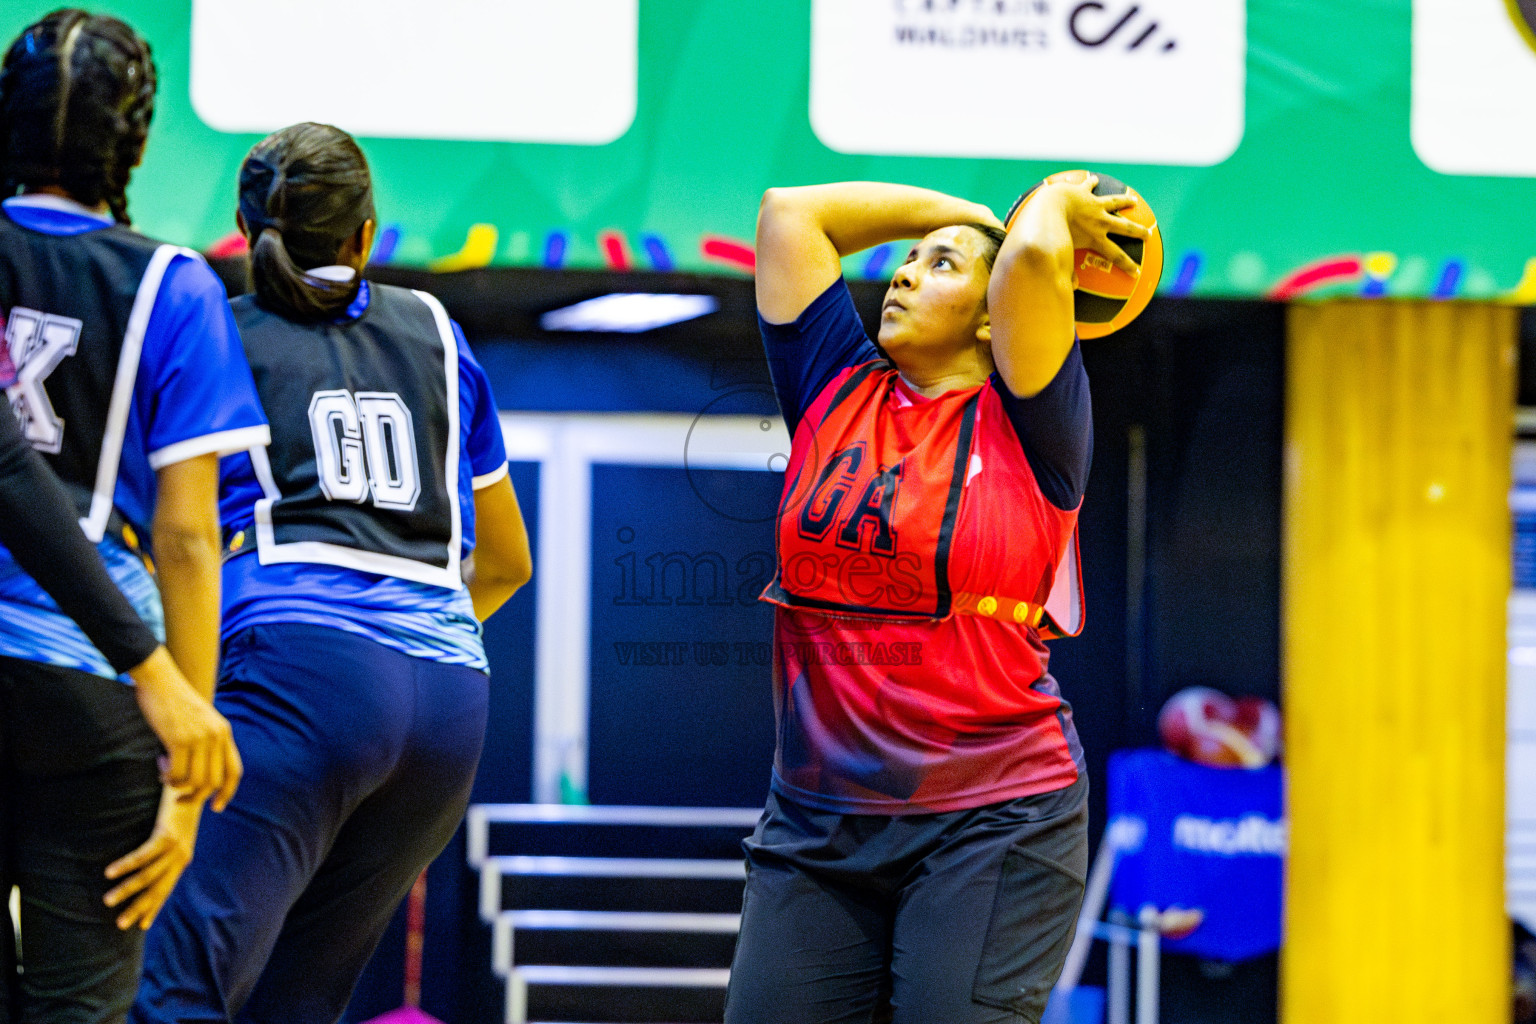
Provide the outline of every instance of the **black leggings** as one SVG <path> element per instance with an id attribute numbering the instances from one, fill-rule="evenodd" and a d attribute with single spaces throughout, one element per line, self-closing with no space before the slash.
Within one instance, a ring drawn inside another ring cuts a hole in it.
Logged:
<path id="1" fill-rule="evenodd" d="M 12 886 L 20 887 L 23 973 L 18 973 L 18 958 L 8 914 L 0 915 L 0 1024 L 104 1024 L 123 1020 L 138 983 L 144 932 L 119 930 L 102 899 L 112 884 L 102 874 L 106 866 L 143 842 L 152 830 L 160 793 L 156 760 L 161 748 L 137 707 L 132 688 L 114 680 L 18 659 L 0 658 L 0 893 L 7 898 Z"/>
<path id="2" fill-rule="evenodd" d="M 1087 866 L 1086 778 L 1060 791 L 957 812 L 903 816 L 846 815 L 810 809 L 771 793 L 764 817 L 745 846 L 749 869 L 740 935 L 728 990 L 725 1024 L 936 1024 L 1012 1024 L 1038 1021 L 1073 937 Z"/>

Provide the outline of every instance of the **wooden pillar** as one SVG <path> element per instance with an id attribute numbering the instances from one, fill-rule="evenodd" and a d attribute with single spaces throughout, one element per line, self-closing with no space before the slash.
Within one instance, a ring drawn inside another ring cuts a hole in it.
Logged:
<path id="1" fill-rule="evenodd" d="M 1294 307 L 1289 311 L 1283 589 L 1283 665 L 1290 828 L 1281 1000 L 1283 1024 L 1502 1024 L 1509 1019 L 1509 935 L 1503 895 L 1505 648 L 1505 609 L 1510 586 L 1509 491 L 1517 320 L 1511 308 L 1455 303 L 1342 302 Z"/>

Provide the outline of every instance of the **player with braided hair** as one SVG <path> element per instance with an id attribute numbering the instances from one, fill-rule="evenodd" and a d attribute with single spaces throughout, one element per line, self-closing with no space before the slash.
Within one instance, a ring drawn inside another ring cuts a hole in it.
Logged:
<path id="1" fill-rule="evenodd" d="M 110 17 L 91 17 L 79 10 L 54 12 L 25 32 L 17 42 L 22 51 L 0 71 L 0 94 L 7 98 L 0 110 L 0 136 L 6 138 L 3 195 L 14 195 L 19 188 L 58 187 L 87 208 L 105 203 L 116 221 L 128 225 L 126 191 L 130 175 L 143 154 L 154 109 L 156 70 L 147 43 L 127 24 Z"/>
<path id="2" fill-rule="evenodd" d="M 197 254 L 138 235 L 127 227 L 126 186 L 143 152 L 153 108 L 156 76 L 148 45 L 121 20 L 66 8 L 45 16 L 18 35 L 0 63 L 0 310 L 15 381 L 6 389 L 23 433 L 62 481 L 111 576 L 205 699 L 211 698 L 218 656 L 220 562 L 217 491 L 219 454 L 265 444 L 269 434 L 223 287 Z M 120 673 L 10 556 L 0 549 L 0 770 L 2 891 L 14 884 L 21 892 L 22 964 L 0 928 L 0 1021 L 122 1021 L 137 985 L 143 934 L 188 862 L 205 797 L 217 788 L 216 809 L 229 799 L 239 762 L 229 735 L 206 747 L 194 773 L 174 768 L 164 781 L 157 770 L 159 744 Z M 196 774 L 203 786 L 178 792 L 170 783 Z"/>

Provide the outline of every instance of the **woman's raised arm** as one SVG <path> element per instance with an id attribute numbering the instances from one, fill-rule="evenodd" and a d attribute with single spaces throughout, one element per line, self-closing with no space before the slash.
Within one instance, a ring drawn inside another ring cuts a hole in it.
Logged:
<path id="1" fill-rule="evenodd" d="M 1115 214 L 1135 204 L 1136 199 L 1130 195 L 1094 196 L 1097 178 L 1089 174 L 1083 182 L 1043 184 L 1017 214 L 995 262 L 987 294 L 993 357 L 1001 379 L 1016 397 L 1034 397 L 1056 376 L 1075 339 L 1074 292 L 1076 283 L 1073 251 L 1086 247 L 1104 255 L 1127 273 L 1138 274 L 1140 269 L 1108 235 L 1112 233 L 1141 238 L 1149 237 L 1148 229 Z"/>
<path id="2" fill-rule="evenodd" d="M 841 275 L 840 258 L 873 246 L 898 239 L 919 238 L 939 228 L 966 223 L 1002 224 L 988 207 L 935 191 L 909 186 L 872 182 L 847 182 L 830 184 L 768 189 L 760 203 L 756 239 L 756 294 L 759 313 L 770 323 L 790 323 Z"/>

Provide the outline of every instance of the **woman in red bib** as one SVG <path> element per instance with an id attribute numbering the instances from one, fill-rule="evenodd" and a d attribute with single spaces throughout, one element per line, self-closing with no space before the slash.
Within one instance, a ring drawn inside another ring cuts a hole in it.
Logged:
<path id="1" fill-rule="evenodd" d="M 988 208 L 925 189 L 861 182 L 769 190 L 762 201 L 757 234 L 757 303 L 775 390 L 794 441 L 777 523 L 778 572 L 764 597 L 776 605 L 775 686 L 778 738 L 768 809 L 747 847 L 749 876 L 726 1013 L 727 1024 L 972 1024 L 1038 1021 L 1072 938 L 1087 862 L 1086 776 L 1069 709 L 1047 669 L 1046 639 L 1082 628 L 1075 527 L 1092 453 L 1091 408 L 1073 317 L 1073 249 L 1092 248 L 1134 274 L 1136 266 L 1108 235 L 1144 238 L 1148 231 L 1118 215 L 1133 199 L 1093 196 L 1093 177 L 1082 183 L 1043 185 L 1006 231 Z M 881 312 L 878 347 L 867 337 L 840 274 L 843 255 L 902 238 L 920 238 L 892 278 Z"/>

